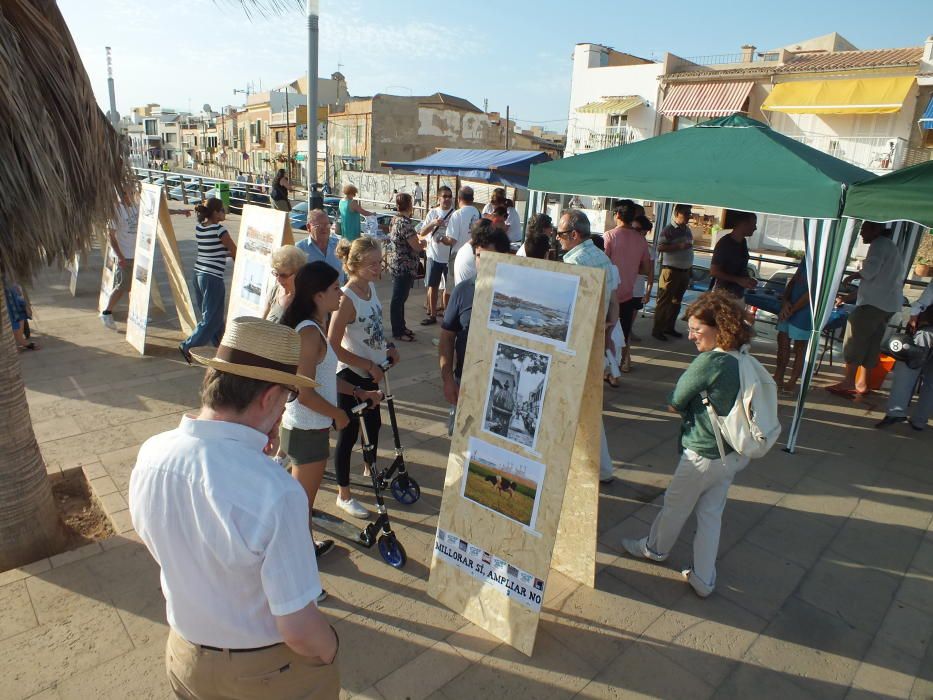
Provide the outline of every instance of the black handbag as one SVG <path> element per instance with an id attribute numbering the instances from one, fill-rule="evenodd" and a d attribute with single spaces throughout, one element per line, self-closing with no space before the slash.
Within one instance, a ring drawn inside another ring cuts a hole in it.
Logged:
<path id="1" fill-rule="evenodd" d="M 904 362 L 910 369 L 918 369 L 925 365 L 933 352 L 933 329 L 922 329 L 913 334 L 903 333 L 898 333 L 891 336 L 887 343 L 887 353 L 897 360 Z"/>

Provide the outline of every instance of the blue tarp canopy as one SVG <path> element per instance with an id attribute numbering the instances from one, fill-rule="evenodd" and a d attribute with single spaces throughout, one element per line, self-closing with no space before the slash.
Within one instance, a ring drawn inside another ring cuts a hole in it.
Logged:
<path id="1" fill-rule="evenodd" d="M 410 162 L 394 162 L 382 161 L 381 166 L 397 170 L 425 175 L 444 175 L 495 183 L 527 189 L 530 165 L 549 161 L 550 157 L 542 151 L 503 150 L 449 149 L 443 149 L 422 159 Z"/>
<path id="2" fill-rule="evenodd" d="M 933 96 L 931 99 L 919 121 L 920 128 L 925 129 L 933 130 Z"/>

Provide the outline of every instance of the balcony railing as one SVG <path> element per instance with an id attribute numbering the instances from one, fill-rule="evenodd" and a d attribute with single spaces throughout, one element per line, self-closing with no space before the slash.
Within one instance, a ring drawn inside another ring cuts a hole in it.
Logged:
<path id="1" fill-rule="evenodd" d="M 579 139 L 579 150 L 599 150 L 624 145 L 640 139 L 634 130 L 626 128 L 615 130 L 609 130 L 602 132 L 588 132 Z"/>
<path id="2" fill-rule="evenodd" d="M 903 167 L 907 148 L 907 141 L 899 137 L 877 137 L 859 136 L 847 137 L 808 133 L 792 133 L 787 135 L 796 140 L 847 162 L 872 171 L 887 172 Z"/>

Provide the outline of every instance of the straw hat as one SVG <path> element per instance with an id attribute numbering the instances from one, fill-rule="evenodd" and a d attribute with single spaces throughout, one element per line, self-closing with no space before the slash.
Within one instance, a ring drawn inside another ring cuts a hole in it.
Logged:
<path id="1" fill-rule="evenodd" d="M 228 322 L 221 343 L 213 357 L 198 351 L 210 351 L 214 348 L 201 348 L 191 351 L 191 356 L 200 363 L 223 372 L 278 384 L 310 388 L 318 386 L 317 381 L 297 373 L 300 351 L 300 338 L 298 333 L 290 327 L 259 318 L 243 316 Z"/>

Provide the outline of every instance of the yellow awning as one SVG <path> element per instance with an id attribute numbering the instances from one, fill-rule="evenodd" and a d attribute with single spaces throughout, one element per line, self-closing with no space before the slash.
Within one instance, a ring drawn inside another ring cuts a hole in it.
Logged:
<path id="1" fill-rule="evenodd" d="M 605 98 L 597 102 L 591 102 L 577 109 L 576 112 L 585 113 L 624 114 L 632 109 L 641 105 L 645 102 L 641 96 L 627 96 L 625 97 L 619 97 Z"/>
<path id="2" fill-rule="evenodd" d="M 914 81 L 913 76 L 890 78 L 852 79 L 789 82 L 776 84 L 762 106 L 763 110 L 795 114 L 872 114 L 895 113 L 901 109 Z"/>

